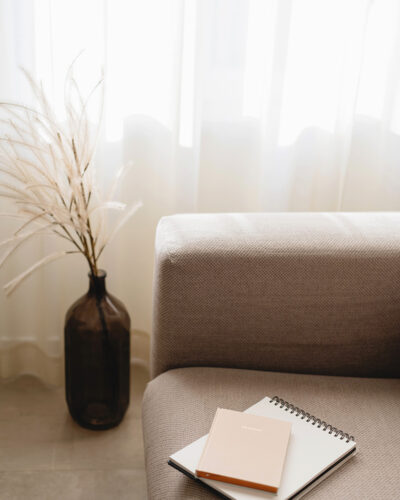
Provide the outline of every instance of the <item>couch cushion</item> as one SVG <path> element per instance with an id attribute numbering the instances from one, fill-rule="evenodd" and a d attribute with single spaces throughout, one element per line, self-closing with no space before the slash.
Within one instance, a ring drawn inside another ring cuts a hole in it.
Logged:
<path id="1" fill-rule="evenodd" d="M 221 368 L 194 367 L 171 370 L 162 374 L 149 383 L 145 393 L 143 409 L 143 420 L 149 500 L 212 499 L 218 497 L 167 465 L 168 456 L 208 432 L 217 406 L 239 410 L 245 409 L 264 397 L 278 395 L 356 437 L 358 454 L 308 494 L 307 498 L 324 500 L 349 499 L 391 499 L 398 498 L 400 487 L 398 468 L 400 456 L 400 379 L 372 379 L 293 374 Z"/>
<path id="2" fill-rule="evenodd" d="M 400 251 L 400 213 L 290 213 L 228 214 L 183 214 L 162 218 L 157 229 L 152 346 L 152 376 L 167 370 L 191 366 L 207 366 L 330 375 L 378 377 L 400 377 Z"/>

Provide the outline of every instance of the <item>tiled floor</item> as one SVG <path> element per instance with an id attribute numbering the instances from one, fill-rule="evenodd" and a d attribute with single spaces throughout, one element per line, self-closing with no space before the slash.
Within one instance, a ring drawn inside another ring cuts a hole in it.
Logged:
<path id="1" fill-rule="evenodd" d="M 64 389 L 47 387 L 34 377 L 26 376 L 0 385 L 0 500 L 109 500 L 114 499 L 147 500 L 141 422 L 141 400 L 148 378 L 148 371 L 144 366 L 135 365 L 132 370 L 132 385 L 131 404 L 123 421 L 117 428 L 105 431 L 92 431 L 83 429 L 73 422 L 68 413 L 64 397 Z"/>

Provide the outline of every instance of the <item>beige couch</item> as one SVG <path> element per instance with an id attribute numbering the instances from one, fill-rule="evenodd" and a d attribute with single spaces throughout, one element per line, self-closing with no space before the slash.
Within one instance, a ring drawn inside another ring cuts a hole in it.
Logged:
<path id="1" fill-rule="evenodd" d="M 358 454 L 306 496 L 311 499 L 399 499 L 400 492 L 400 213 L 288 213 L 269 214 L 180 215 L 162 218 L 157 231 L 154 291 L 154 322 L 152 342 L 152 379 L 146 390 L 143 406 L 143 423 L 149 500 L 210 499 L 218 497 L 167 465 L 168 456 L 208 431 L 217 406 L 242 410 L 264 397 L 278 395 L 356 437 Z"/>

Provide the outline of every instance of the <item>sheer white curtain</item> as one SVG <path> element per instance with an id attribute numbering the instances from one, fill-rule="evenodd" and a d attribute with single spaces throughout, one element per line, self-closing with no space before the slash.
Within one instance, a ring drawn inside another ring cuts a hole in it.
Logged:
<path id="1" fill-rule="evenodd" d="M 365 210 L 397 210 L 400 206 L 400 3 L 396 0 L 179 0 L 114 1 L 84 0 L 0 0 L 0 100 L 30 101 L 30 96 L 17 66 L 22 65 L 42 79 L 57 107 L 61 109 L 63 77 L 68 64 L 83 49 L 77 76 L 84 88 L 95 82 L 102 64 L 106 73 L 105 123 L 97 157 L 100 180 L 106 184 L 123 162 L 134 162 L 119 194 L 122 199 L 142 199 L 144 206 L 109 248 L 102 265 L 108 272 L 108 288 L 124 301 L 130 311 L 134 329 L 151 331 L 151 289 L 154 231 L 160 216 L 177 212 L 206 211 Z M 85 291 L 87 278 L 84 260 L 73 257 L 50 265 L 24 283 L 9 300 L 0 295 L 0 376 L 7 377 L 29 371 L 54 384 L 62 380 L 62 324 L 67 307 Z M 0 271 L 2 284 L 48 250 L 53 243 L 39 239 L 21 251 Z M 5 238 L 13 228 L 13 221 L 1 220 L 1 236 Z"/>

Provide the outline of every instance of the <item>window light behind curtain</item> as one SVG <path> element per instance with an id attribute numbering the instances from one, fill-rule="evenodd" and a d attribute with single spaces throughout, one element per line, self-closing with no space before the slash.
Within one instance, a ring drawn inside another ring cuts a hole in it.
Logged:
<path id="1" fill-rule="evenodd" d="M 86 49 L 77 62 L 77 77 L 85 92 L 96 80 L 103 65 L 106 73 L 106 94 L 104 124 L 97 157 L 101 182 L 105 185 L 124 162 L 134 162 L 119 194 L 121 199 L 141 199 L 145 205 L 109 248 L 102 265 L 109 272 L 108 286 L 124 301 L 130 311 L 135 329 L 151 332 L 151 285 L 155 226 L 162 215 L 189 211 L 396 210 L 400 207 L 400 3 L 396 0 L 182 0 L 110 1 L 88 0 L 0 0 L 0 100 L 31 101 L 31 97 L 17 66 L 23 65 L 41 79 L 61 112 L 63 79 L 67 66 L 82 49 Z M 0 296 L 0 376 L 7 377 L 28 371 L 57 384 L 62 380 L 62 323 L 67 308 L 87 287 L 86 269 L 83 259 L 73 258 L 52 264 L 29 279 L 10 299 Z M 0 272 L 3 284 L 54 244 L 49 240 L 37 240 L 28 249 L 19 251 Z M 0 232 L 3 239 L 11 232 L 14 223 L 2 219 Z M 7 211 L 6 203 L 1 200 L 1 211 Z"/>

